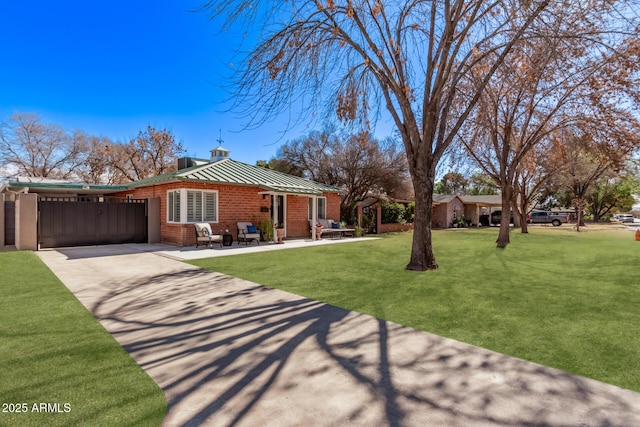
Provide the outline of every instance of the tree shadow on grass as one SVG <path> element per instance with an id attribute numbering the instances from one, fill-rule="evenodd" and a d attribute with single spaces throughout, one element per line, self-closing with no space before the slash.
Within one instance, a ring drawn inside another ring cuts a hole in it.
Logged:
<path id="1" fill-rule="evenodd" d="M 311 300 L 204 270 L 187 269 L 121 283 L 111 283 L 101 298 L 93 302 L 92 311 L 135 359 L 165 391 L 169 406 L 164 425 L 508 425 L 629 425 L 640 420 L 640 400 L 635 393 L 495 353 Z"/>

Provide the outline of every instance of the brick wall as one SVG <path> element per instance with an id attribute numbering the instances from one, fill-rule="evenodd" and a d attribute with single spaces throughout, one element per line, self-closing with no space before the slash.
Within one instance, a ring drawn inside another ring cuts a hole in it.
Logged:
<path id="1" fill-rule="evenodd" d="M 286 223 L 286 236 L 289 238 L 310 238 L 310 231 L 308 219 L 309 201 L 308 196 L 288 195 L 286 199 L 287 212 Z"/>
<path id="2" fill-rule="evenodd" d="M 167 191 L 183 188 L 218 191 L 218 222 L 210 224 L 213 231 L 223 230 L 227 227 L 237 242 L 237 222 L 244 221 L 249 221 L 257 225 L 261 220 L 270 218 L 270 198 L 257 193 L 265 191 L 259 187 L 232 185 L 223 185 L 195 182 L 177 182 L 134 189 L 113 195 L 123 197 L 130 195 L 134 198 L 160 197 L 161 242 L 181 246 L 195 245 L 195 237 L 193 224 L 176 224 L 167 222 Z M 286 200 L 286 236 L 290 238 L 309 238 L 308 211 L 308 196 L 287 195 Z M 324 194 L 327 198 L 327 216 L 337 221 L 340 217 L 340 196 L 336 194 Z"/>
<path id="3" fill-rule="evenodd" d="M 325 193 L 322 195 L 326 197 L 326 219 L 331 219 L 334 221 L 339 222 L 341 217 L 340 212 L 340 195 L 335 193 Z"/>

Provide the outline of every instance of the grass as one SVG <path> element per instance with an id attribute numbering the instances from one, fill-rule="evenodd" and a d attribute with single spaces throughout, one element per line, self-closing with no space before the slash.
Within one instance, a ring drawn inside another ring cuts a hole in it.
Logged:
<path id="1" fill-rule="evenodd" d="M 41 426 L 67 426 L 82 425 L 103 426 L 126 425 L 156 426 L 160 424 L 167 408 L 163 392 L 126 352 L 38 258 L 33 252 L 0 252 L 0 364 L 0 425 Z"/>
<path id="2" fill-rule="evenodd" d="M 496 229 L 434 232 L 434 248 L 439 265 L 437 271 L 417 272 L 403 270 L 409 259 L 412 234 L 408 233 L 387 236 L 381 240 L 251 254 L 194 261 L 193 264 L 345 308 L 363 313 L 633 390 L 640 391 L 640 267 L 640 245 L 629 232 L 575 232 L 566 227 L 559 229 L 534 228 L 527 236 L 513 230 L 511 237 L 512 243 L 505 249 L 495 249 Z"/>

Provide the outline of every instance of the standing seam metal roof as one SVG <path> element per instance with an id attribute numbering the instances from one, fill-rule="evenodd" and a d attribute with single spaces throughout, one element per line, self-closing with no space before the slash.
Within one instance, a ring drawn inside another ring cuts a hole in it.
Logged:
<path id="1" fill-rule="evenodd" d="M 266 190 L 289 193 L 318 195 L 327 192 L 344 193 L 341 189 L 273 170 L 247 164 L 230 159 L 226 159 L 215 162 L 192 167 L 130 183 L 130 187 L 139 187 L 173 181 L 201 181 L 221 184 L 250 185 L 260 187 Z"/>

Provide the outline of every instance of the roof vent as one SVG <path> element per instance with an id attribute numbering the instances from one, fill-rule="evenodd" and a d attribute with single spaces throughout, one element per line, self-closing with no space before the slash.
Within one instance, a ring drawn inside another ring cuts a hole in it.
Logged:
<path id="1" fill-rule="evenodd" d="M 214 162 L 225 159 L 229 158 L 229 156 L 230 150 L 224 149 L 221 145 L 216 148 L 212 150 L 211 151 L 211 161 Z"/>
<path id="2" fill-rule="evenodd" d="M 193 159 L 189 157 L 183 157 L 178 159 L 178 170 L 184 169 L 193 166 Z"/>

